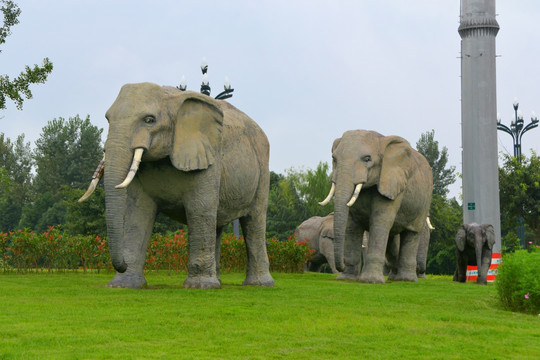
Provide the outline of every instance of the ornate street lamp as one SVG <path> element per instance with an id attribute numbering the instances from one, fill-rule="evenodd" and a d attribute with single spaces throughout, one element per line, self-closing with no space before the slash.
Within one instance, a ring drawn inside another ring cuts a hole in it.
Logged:
<path id="1" fill-rule="evenodd" d="M 513 140 L 514 150 L 514 155 L 521 163 L 521 140 L 524 133 L 534 128 L 538 127 L 538 119 L 534 112 L 532 112 L 531 117 L 531 122 L 525 126 L 524 125 L 523 115 L 518 111 L 519 103 L 516 98 L 513 104 L 515 115 L 515 119 L 511 123 L 510 128 L 502 123 L 500 118 L 498 115 L 497 122 L 497 129 L 505 132 L 511 135 Z"/>
<path id="2" fill-rule="evenodd" d="M 534 128 L 538 127 L 538 118 L 533 111 L 531 115 L 531 122 L 525 126 L 524 125 L 523 115 L 518 111 L 519 103 L 515 98 L 513 105 L 515 118 L 511 123 L 510 128 L 503 124 L 501 122 L 500 116 L 497 117 L 497 129 L 506 132 L 512 136 L 514 148 L 514 156 L 521 164 L 521 140 L 524 133 Z M 522 247 L 525 248 L 525 232 L 524 219 L 520 216 L 517 220 L 518 224 L 517 225 L 516 232 Z"/>
<path id="3" fill-rule="evenodd" d="M 201 69 L 203 76 L 200 91 L 201 93 L 209 96 L 211 92 L 211 87 L 210 87 L 207 73 L 208 69 L 208 64 L 205 58 L 203 58 L 201 64 Z M 225 76 L 224 86 L 224 90 L 215 97 L 215 99 L 221 100 L 229 98 L 233 96 L 232 93 L 234 90 L 231 86 L 229 79 Z M 184 75 L 182 77 L 180 84 L 177 88 L 182 91 L 186 91 L 187 87 Z"/>

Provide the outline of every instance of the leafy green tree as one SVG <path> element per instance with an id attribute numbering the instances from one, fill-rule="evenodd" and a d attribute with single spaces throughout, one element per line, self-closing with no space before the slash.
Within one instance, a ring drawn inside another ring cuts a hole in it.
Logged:
<path id="1" fill-rule="evenodd" d="M 70 192 L 66 192 L 64 185 L 73 189 L 86 189 L 93 173 L 103 154 L 101 139 L 102 130 L 91 124 L 88 115 L 84 121 L 78 115 L 68 120 L 61 118 L 52 120 L 43 128 L 41 136 L 36 142 L 36 147 L 33 154 L 36 166 L 36 173 L 33 185 L 32 201 L 23 210 L 20 226 L 29 227 L 37 231 L 43 231 L 50 225 L 65 224 L 67 228 L 77 228 L 66 223 L 68 212 L 65 201 L 68 199 L 73 200 Z M 91 202 L 81 205 L 83 210 L 86 206 L 89 213 L 94 212 L 90 208 L 95 205 Z M 102 208 L 104 213 L 104 202 Z"/>
<path id="2" fill-rule="evenodd" d="M 25 70 L 16 77 L 11 80 L 8 75 L 0 75 L 0 109 L 6 109 L 6 97 L 15 102 L 17 108 L 21 111 L 25 96 L 27 100 L 32 98 L 32 93 L 29 87 L 31 84 L 44 83 L 53 69 L 53 65 L 48 58 L 44 58 L 42 66 L 34 65 L 33 67 L 25 66 Z M 20 8 L 12 0 L 0 0 L 2 6 L 0 9 L 3 15 L 3 25 L 0 29 L 0 45 L 4 44 L 7 38 L 11 33 L 11 27 L 19 23 L 18 18 L 21 12 Z"/>
<path id="3" fill-rule="evenodd" d="M 267 236 L 285 240 L 294 233 L 294 231 L 301 222 L 306 219 L 307 213 L 305 205 L 301 200 L 293 180 L 290 176 L 285 176 L 271 172 L 271 182 L 269 194 L 267 217 Z"/>
<path id="4" fill-rule="evenodd" d="M 318 204 L 327 197 L 331 184 L 330 171 L 328 163 L 324 162 L 320 162 L 315 170 L 309 169 L 301 171 L 291 169 L 287 171 L 287 176 L 291 178 L 299 194 L 299 196 L 306 208 L 308 218 L 314 216 L 324 216 L 333 211 L 333 201 L 323 207 Z"/>
<path id="5" fill-rule="evenodd" d="M 434 183 L 432 201 L 430 209 L 430 218 L 431 222 L 435 228 L 431 233 L 430 243 L 428 251 L 427 266 L 427 272 L 434 274 L 453 274 L 456 265 L 455 242 L 455 235 L 462 223 L 462 208 L 458 202 L 454 199 L 446 199 L 449 191 L 448 186 L 454 183 L 456 179 L 455 170 L 455 166 L 448 166 L 448 150 L 445 146 L 439 151 L 439 143 L 435 139 L 435 131 L 431 130 L 422 134 L 416 145 L 417 150 L 426 158 L 432 169 Z"/>
<path id="6" fill-rule="evenodd" d="M 540 245 L 540 157 L 533 151 L 529 159 L 523 155 L 520 161 L 509 155 L 503 155 L 503 164 L 499 169 L 500 209 L 501 207 L 501 223 L 503 238 L 512 243 L 511 239 L 515 239 L 515 233 L 519 218 L 523 219 L 526 232 L 525 241 L 527 245 Z"/>
<path id="7" fill-rule="evenodd" d="M 30 144 L 24 142 L 24 135 L 20 135 L 14 144 L 9 138 L 5 138 L 4 134 L 0 134 L 0 168 L 2 171 L 2 180 L 0 183 L 0 231 L 11 231 L 16 229 L 20 219 L 23 207 L 27 203 L 30 192 L 32 162 Z"/>
<path id="8" fill-rule="evenodd" d="M 427 264 L 427 273 L 432 274 L 453 274 L 456 267 L 456 252 L 455 237 L 458 230 L 462 223 L 462 206 L 453 198 L 449 200 L 438 194 L 434 194 L 432 200 L 430 211 L 430 219 L 432 224 L 436 229 L 431 231 L 430 244 L 428 249 Z"/>
<path id="9" fill-rule="evenodd" d="M 439 143 L 434 138 L 436 131 L 432 130 L 422 134 L 416 145 L 417 150 L 426 158 L 432 169 L 434 186 L 433 193 L 446 197 L 449 191 L 448 186 L 452 184 L 456 181 L 455 168 L 454 166 L 447 166 L 448 160 L 448 151 L 447 147 L 443 147 L 442 150 L 439 150 Z"/>

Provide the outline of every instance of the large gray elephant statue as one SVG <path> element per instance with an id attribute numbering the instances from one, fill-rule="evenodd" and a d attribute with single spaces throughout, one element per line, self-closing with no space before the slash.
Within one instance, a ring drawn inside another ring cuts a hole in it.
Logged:
<path id="1" fill-rule="evenodd" d="M 432 171 L 426 159 L 409 145 L 406 140 L 397 136 L 384 136 L 374 131 L 360 130 L 352 130 L 344 133 L 342 137 L 335 140 L 332 147 L 333 170 L 331 177 L 332 185 L 329 195 L 321 204 L 326 205 L 334 195 L 334 243 L 336 268 L 343 271 L 341 278 L 357 278 L 360 282 L 375 283 L 385 283 L 383 271 L 388 240 L 390 236 L 400 235 L 399 256 L 394 281 L 417 281 L 416 267 L 420 234 L 425 227 L 430 205 L 433 185 Z M 360 263 L 362 247 L 362 237 L 365 230 L 370 232 L 364 267 Z"/>
<path id="2" fill-rule="evenodd" d="M 334 239 L 334 232 L 333 227 L 334 223 L 334 219 L 333 213 L 331 213 L 324 217 L 314 216 L 306 220 L 299 225 L 295 231 L 298 241 L 302 241 L 307 240 L 310 247 L 314 252 L 310 260 L 307 264 L 308 270 L 316 272 L 320 270 L 321 266 L 327 263 L 333 273 L 338 273 L 338 272 L 335 266 L 334 255 L 334 247 L 333 243 Z"/>
<path id="3" fill-rule="evenodd" d="M 224 226 L 236 219 L 240 220 L 247 247 L 248 265 L 244 285 L 273 286 L 274 282 L 270 274 L 265 235 L 269 180 L 269 144 L 266 136 L 257 124 L 246 115 L 228 103 L 202 94 L 149 83 L 123 85 L 117 98 L 106 114 L 110 126 L 105 146 L 104 182 L 106 197 L 106 216 L 110 255 L 117 273 L 107 286 L 116 287 L 141 288 L 147 284 L 143 274 L 147 248 L 157 212 L 161 212 L 187 226 L 189 235 L 189 254 L 188 275 L 184 283 L 185 288 L 220 288 L 219 265 L 220 240 Z"/>
<path id="4" fill-rule="evenodd" d="M 456 244 L 457 266 L 455 271 L 453 281 L 466 282 L 466 277 L 467 265 L 477 266 L 478 270 L 477 284 L 487 285 L 487 275 L 492 259 L 492 249 L 495 242 L 495 234 L 494 227 L 490 224 L 486 224 L 480 225 L 476 223 L 466 224 L 461 226 L 456 235 Z"/>

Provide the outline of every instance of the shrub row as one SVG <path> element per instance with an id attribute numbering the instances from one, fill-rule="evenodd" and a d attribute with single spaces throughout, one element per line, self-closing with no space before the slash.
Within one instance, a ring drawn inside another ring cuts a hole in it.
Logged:
<path id="1" fill-rule="evenodd" d="M 537 246 L 528 248 L 529 250 L 521 250 L 503 255 L 502 263 L 498 266 L 498 274 L 496 280 L 496 288 L 499 299 L 503 306 L 507 310 L 540 315 L 540 248 Z"/>
<path id="2" fill-rule="evenodd" d="M 61 272 L 81 269 L 85 272 L 90 271 L 113 270 L 109 255 L 107 238 L 102 238 L 98 236 L 72 236 L 66 234 L 58 228 L 50 227 L 47 231 L 37 234 L 29 230 L 21 230 L 17 232 L 0 233 L 0 268 L 5 272 L 18 272 L 18 273 L 52 271 Z M 145 271 L 163 271 L 172 272 L 187 271 L 188 261 L 188 233 L 182 230 L 173 233 L 161 234 L 154 234 L 150 240 L 147 252 Z M 306 261 L 310 259 L 311 253 L 308 245 L 304 242 L 297 242 L 294 237 L 282 242 L 276 239 L 267 240 L 267 248 L 271 271 L 286 272 L 302 272 Z M 243 238 L 237 239 L 234 235 L 226 234 L 222 237 L 220 256 L 220 271 L 245 271 L 247 263 L 246 248 Z"/>

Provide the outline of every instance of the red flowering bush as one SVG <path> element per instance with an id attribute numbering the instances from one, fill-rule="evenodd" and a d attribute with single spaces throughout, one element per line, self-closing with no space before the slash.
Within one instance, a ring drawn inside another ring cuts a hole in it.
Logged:
<path id="1" fill-rule="evenodd" d="M 58 272 L 81 269 L 85 272 L 90 271 L 113 270 L 108 251 L 107 239 L 96 236 L 71 236 L 64 233 L 60 228 L 50 226 L 47 231 L 37 234 L 27 229 L 9 233 L 0 233 L 0 264 L 4 272 L 11 271 L 21 272 L 36 271 L 54 271 Z M 188 234 L 183 229 L 173 233 L 161 234 L 155 234 L 151 237 L 147 252 L 145 271 L 165 271 L 169 274 L 181 271 L 186 272 L 189 260 L 188 251 Z M 303 272 L 304 263 L 310 258 L 311 254 L 309 247 L 305 242 L 298 242 L 292 237 L 283 242 L 273 239 L 267 241 L 267 250 L 270 262 L 270 270 L 281 272 Z M 233 234 L 223 234 L 220 251 L 220 270 L 229 272 L 234 271 L 245 271 L 247 264 L 246 246 L 243 238 L 237 239 Z"/>

